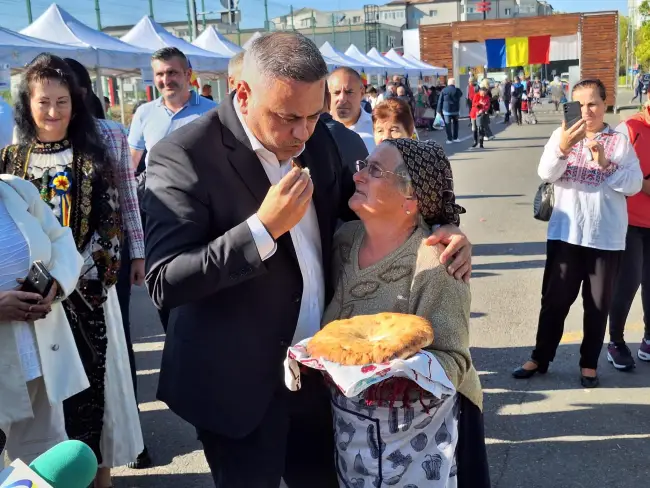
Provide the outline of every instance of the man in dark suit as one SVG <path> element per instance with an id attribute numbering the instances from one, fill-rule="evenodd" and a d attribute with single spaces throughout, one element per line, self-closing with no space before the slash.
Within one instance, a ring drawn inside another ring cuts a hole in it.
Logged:
<path id="1" fill-rule="evenodd" d="M 352 181 L 342 178 L 342 163 L 335 143 L 326 126 L 318 120 L 323 106 L 327 66 L 314 43 L 300 34 L 278 32 L 258 38 L 246 53 L 242 75 L 235 94 L 214 111 L 169 135 L 155 146 L 150 156 L 144 206 L 146 211 L 147 285 L 156 306 L 172 309 L 162 361 L 158 398 L 196 428 L 217 487 L 278 488 L 282 476 L 290 488 L 337 487 L 329 396 L 319 374 L 303 374 L 301 390 L 291 393 L 283 383 L 283 364 L 288 346 L 319 331 L 322 311 L 332 295 L 330 272 L 333 233 L 339 217 L 346 218 L 347 202 L 354 190 Z M 451 269 L 461 275 L 469 273 L 469 245 L 464 237 L 455 237 L 447 249 L 451 255 L 461 250 Z M 450 235 L 443 229 L 432 241 L 450 242 Z M 289 164 L 293 158 L 309 170 L 312 176 Z"/>

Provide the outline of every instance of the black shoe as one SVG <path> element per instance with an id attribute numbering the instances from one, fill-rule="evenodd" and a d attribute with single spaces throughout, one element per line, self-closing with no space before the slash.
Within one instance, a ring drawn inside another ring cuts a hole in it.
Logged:
<path id="1" fill-rule="evenodd" d="M 541 364 L 537 363 L 537 368 L 532 370 L 528 370 L 521 367 L 517 368 L 512 372 L 512 376 L 517 379 L 527 379 L 533 377 L 537 373 L 542 374 L 546 374 L 548 370 L 548 364 Z"/>
<path id="2" fill-rule="evenodd" d="M 625 342 L 609 342 L 607 350 L 607 359 L 618 371 L 629 371 L 635 368 L 635 363 L 630 350 Z"/>
<path id="3" fill-rule="evenodd" d="M 145 469 L 149 468 L 154 465 L 152 459 L 149 454 L 146 445 L 142 452 L 138 456 L 135 461 L 128 464 L 127 467 L 131 469 Z"/>
<path id="4" fill-rule="evenodd" d="M 475 148 L 476 148 L 478 144 L 477 142 L 473 142 L 475 143 L 470 147 Z"/>
<path id="5" fill-rule="evenodd" d="M 599 380 L 598 376 L 594 377 L 587 377 L 583 375 L 581 375 L 581 385 L 585 388 L 592 389 L 590 388 L 595 388 L 599 386 Z"/>

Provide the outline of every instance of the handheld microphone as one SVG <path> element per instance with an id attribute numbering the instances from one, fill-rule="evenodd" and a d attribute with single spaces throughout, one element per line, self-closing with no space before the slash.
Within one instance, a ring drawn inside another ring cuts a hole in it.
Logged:
<path id="1" fill-rule="evenodd" d="M 34 460 L 28 467 L 19 460 L 14 461 L 11 466 L 0 473 L 0 488 L 81 488 L 87 488 L 92 482 L 95 477 L 98 467 L 97 459 L 92 450 L 81 441 L 69 440 L 58 444 Z"/>

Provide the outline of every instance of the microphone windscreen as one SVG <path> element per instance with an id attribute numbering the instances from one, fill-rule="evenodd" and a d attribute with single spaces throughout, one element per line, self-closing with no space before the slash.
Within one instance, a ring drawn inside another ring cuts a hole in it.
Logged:
<path id="1" fill-rule="evenodd" d="M 82 442 L 74 440 L 69 440 L 58 444 L 47 451 L 33 461 L 29 467 L 46 481 L 54 488 L 87 488 L 92 482 L 95 477 L 98 467 L 97 459 L 91 448 Z"/>

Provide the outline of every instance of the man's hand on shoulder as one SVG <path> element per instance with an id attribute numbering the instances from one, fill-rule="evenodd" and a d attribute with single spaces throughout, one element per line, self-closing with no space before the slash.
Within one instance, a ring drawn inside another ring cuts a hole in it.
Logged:
<path id="1" fill-rule="evenodd" d="M 447 265 L 447 272 L 458 280 L 469 282 L 471 275 L 471 262 L 472 246 L 467 237 L 456 225 L 444 225 L 435 230 L 425 243 L 431 246 L 441 244 L 446 247 L 440 257 L 441 263 Z"/>

